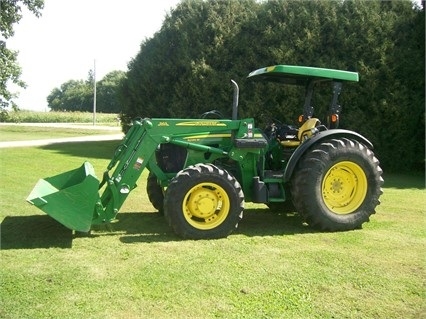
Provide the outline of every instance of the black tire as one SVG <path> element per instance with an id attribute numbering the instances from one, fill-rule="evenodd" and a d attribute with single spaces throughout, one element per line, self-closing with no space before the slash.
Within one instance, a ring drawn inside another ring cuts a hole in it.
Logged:
<path id="1" fill-rule="evenodd" d="M 149 173 L 147 180 L 147 184 L 146 189 L 148 197 L 150 201 L 154 208 L 158 210 L 160 214 L 163 214 L 164 210 L 164 191 L 162 187 L 158 184 L 156 176 L 153 173 Z"/>
<path id="2" fill-rule="evenodd" d="M 378 160 L 370 149 L 357 141 L 345 138 L 328 140 L 314 145 L 303 155 L 294 172 L 291 185 L 292 199 L 297 210 L 310 226 L 325 231 L 341 231 L 361 228 L 363 223 L 369 221 L 369 217 L 375 213 L 376 206 L 380 204 L 379 198 L 382 193 L 381 187 L 383 183 L 382 172 Z"/>
<path id="3" fill-rule="evenodd" d="M 199 164 L 189 167 L 179 172 L 172 180 L 168 186 L 165 193 L 164 210 L 166 219 L 176 234 L 183 238 L 196 239 L 204 239 L 223 238 L 228 236 L 238 225 L 243 216 L 244 204 L 244 194 L 238 181 L 226 171 L 211 164 Z"/>

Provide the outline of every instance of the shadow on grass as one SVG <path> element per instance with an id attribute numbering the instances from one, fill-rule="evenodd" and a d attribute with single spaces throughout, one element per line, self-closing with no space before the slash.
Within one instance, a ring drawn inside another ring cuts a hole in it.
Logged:
<path id="1" fill-rule="evenodd" d="M 35 215 L 31 216 L 7 216 L 1 224 L 1 249 L 24 249 L 47 248 L 71 248 L 72 244 L 73 235 L 72 231 L 68 229 L 47 215 Z"/>
<path id="2" fill-rule="evenodd" d="M 314 229 L 307 226 L 300 215 L 291 213 L 279 213 L 275 211 L 267 209 L 248 209 L 244 211 L 244 217 L 236 231 L 233 233 L 238 234 L 242 234 L 248 236 L 273 236 L 290 235 L 317 232 Z"/>
<path id="3" fill-rule="evenodd" d="M 97 141 L 77 142 L 55 143 L 43 146 L 39 146 L 40 149 L 52 151 L 65 155 L 86 158 L 109 159 L 113 157 L 115 150 L 121 141 L 115 140 L 110 141 Z"/>
<path id="4" fill-rule="evenodd" d="M 231 234 L 239 234 L 252 237 L 257 236 L 277 236 L 298 234 L 315 232 L 316 231 L 304 225 L 302 220 L 298 215 L 286 214 L 281 214 L 265 209 L 248 209 L 244 211 L 244 216 L 237 229 Z M 112 232 L 117 231 L 124 231 L 126 234 L 119 239 L 124 243 L 151 242 L 157 242 L 178 241 L 183 240 L 176 235 L 167 224 L 165 218 L 157 213 L 122 213 L 117 215 L 119 221 L 112 225 Z"/>
<path id="5" fill-rule="evenodd" d="M 62 225 L 48 215 L 42 215 L 11 217 L 6 217 L 1 225 L 1 249 L 26 249 L 49 248 L 71 248 L 73 238 L 83 236 L 92 237 L 117 236 L 120 241 L 126 244 L 139 243 L 182 241 L 171 229 L 163 216 L 157 213 L 135 212 L 125 212 L 117 214 L 117 222 L 108 225 L 94 226 L 90 235 L 75 233 Z M 281 236 L 315 232 L 311 228 L 304 226 L 300 217 L 296 215 L 284 214 L 279 214 L 266 209 L 246 209 L 244 213 L 244 217 L 239 226 L 233 233 L 248 236 Z"/>
<path id="6" fill-rule="evenodd" d="M 108 231 L 112 235 L 119 233 L 120 237 L 119 238 L 121 242 L 125 243 L 146 242 L 144 243 L 157 242 L 181 241 L 182 239 L 176 235 L 168 225 L 164 216 L 156 212 L 146 213 L 148 212 L 122 212 L 117 215 L 117 221 L 108 225 L 94 226 L 95 234 L 103 235 L 98 232 Z"/>
<path id="7" fill-rule="evenodd" d="M 411 174 L 384 174 L 384 183 L 383 187 L 386 188 L 409 189 L 425 189 L 426 185 L 425 184 L 425 173 L 420 171 L 417 175 Z"/>

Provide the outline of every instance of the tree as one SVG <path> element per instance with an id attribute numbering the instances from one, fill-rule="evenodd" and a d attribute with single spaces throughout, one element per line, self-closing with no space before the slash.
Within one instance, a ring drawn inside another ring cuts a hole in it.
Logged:
<path id="1" fill-rule="evenodd" d="M 201 113 L 215 108 L 226 114 L 230 114 L 230 106 L 232 102 L 232 89 L 229 81 L 234 69 L 225 68 L 240 59 L 217 54 L 221 49 L 228 38 L 234 36 L 243 22 L 255 18 L 257 3 L 253 0 L 241 0 L 223 1 L 219 0 L 205 1 L 184 0 L 167 16 L 161 29 L 154 37 L 143 42 L 139 53 L 129 64 L 129 70 L 121 90 L 121 98 L 123 105 L 123 123 L 129 123 L 131 118 L 138 117 L 198 117 Z M 244 70 L 238 70 L 239 74 L 244 74 Z"/>
<path id="2" fill-rule="evenodd" d="M 81 80 L 69 80 L 61 85 L 60 88 L 56 88 L 52 90 L 51 94 L 47 97 L 48 107 L 55 111 L 88 111 L 92 110 L 93 106 L 93 90 L 92 86 L 87 84 L 87 81 Z"/>
<path id="3" fill-rule="evenodd" d="M 55 111 L 78 111 L 89 112 L 93 110 L 94 96 L 94 89 L 93 84 L 94 78 L 94 74 L 91 69 L 86 80 L 70 80 L 64 83 L 58 88 L 53 89 L 47 98 L 48 107 Z M 121 111 L 121 107 L 117 97 L 117 92 L 125 76 L 125 72 L 121 71 L 112 71 L 106 75 L 103 79 L 97 82 L 97 111 L 105 113 L 118 113 Z"/>
<path id="4" fill-rule="evenodd" d="M 94 91 L 93 84 L 94 78 L 94 74 L 91 69 L 86 80 L 70 80 L 64 83 L 58 88 L 53 89 L 47 98 L 48 107 L 55 111 L 90 111 L 93 109 L 94 97 L 93 99 Z"/>
<path id="5" fill-rule="evenodd" d="M 17 61 L 17 52 L 10 49 L 7 46 L 6 40 L 14 35 L 13 25 L 19 22 L 22 17 L 22 7 L 25 7 L 36 16 L 39 17 L 44 6 L 44 0 L 0 0 L 0 32 L 1 36 L 0 41 L 0 110 L 3 114 L 8 106 L 16 109 L 18 105 L 12 100 L 17 96 L 8 89 L 8 84 L 12 83 L 18 86 L 25 88 L 25 83 L 20 79 L 21 73 L 21 69 Z"/>
<path id="6" fill-rule="evenodd" d="M 105 75 L 103 79 L 97 82 L 97 111 L 105 113 L 120 113 L 122 109 L 121 104 L 118 97 L 118 91 L 122 83 L 126 76 L 126 73 L 123 71 L 113 71 Z"/>
<path id="7" fill-rule="evenodd" d="M 356 90 L 352 90 L 351 94 L 345 94 L 348 106 L 343 113 L 344 125 L 348 128 L 356 130 L 369 138 L 375 145 L 384 169 L 391 170 L 411 170 L 415 167 L 424 166 L 424 99 L 425 77 L 424 42 L 425 33 L 424 26 L 424 13 L 413 7 L 410 1 L 345 1 L 340 8 L 340 27 L 346 31 L 346 38 L 340 50 L 352 61 L 356 71 L 360 72 L 361 80 Z"/>
<path id="8" fill-rule="evenodd" d="M 333 1 L 325 0 L 309 1 L 277 0 L 261 1 L 227 0 L 183 0 L 166 18 L 160 31 L 142 43 L 139 52 L 129 65 L 129 70 L 121 88 L 121 99 L 123 106 L 122 120 L 125 126 L 134 117 L 198 117 L 204 111 L 217 109 L 229 117 L 232 99 L 229 79 L 235 79 L 240 87 L 240 117 L 253 117 L 260 126 L 268 118 L 281 119 L 292 125 L 301 111 L 302 92 L 277 85 L 258 85 L 246 81 L 247 74 L 257 68 L 277 64 L 290 64 L 332 68 L 360 72 L 360 82 L 355 84 L 346 83 L 339 101 L 342 106 L 341 127 L 356 131 L 364 135 L 375 144 L 377 154 L 385 170 L 409 170 L 419 166 L 424 170 L 424 150 L 425 146 L 424 109 L 425 62 L 424 57 L 424 8 L 414 7 L 411 1 L 389 1 L 373 0 Z M 327 87 L 327 97 L 314 96 L 315 115 L 320 118 L 329 105 L 331 88 Z"/>

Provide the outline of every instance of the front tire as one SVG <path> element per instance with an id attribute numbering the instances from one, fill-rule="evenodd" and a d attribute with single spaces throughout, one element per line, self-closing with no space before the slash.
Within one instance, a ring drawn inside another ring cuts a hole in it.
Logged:
<path id="1" fill-rule="evenodd" d="M 238 225 L 243 216 L 244 202 L 244 194 L 238 181 L 226 171 L 211 164 L 199 164 L 189 167 L 179 172 L 172 180 L 166 190 L 164 204 L 164 208 L 165 216 L 175 233 L 183 238 L 196 239 L 204 239 L 223 238 L 228 236 Z"/>
<path id="2" fill-rule="evenodd" d="M 302 156 L 292 179 L 292 198 L 297 210 L 310 226 L 326 231 L 341 231 L 361 228 L 363 223 L 369 221 L 369 217 L 375 213 L 376 206 L 380 204 L 379 198 L 382 193 L 381 187 L 383 183 L 382 172 L 379 162 L 370 149 L 357 141 L 345 138 L 328 140 L 315 145 Z"/>

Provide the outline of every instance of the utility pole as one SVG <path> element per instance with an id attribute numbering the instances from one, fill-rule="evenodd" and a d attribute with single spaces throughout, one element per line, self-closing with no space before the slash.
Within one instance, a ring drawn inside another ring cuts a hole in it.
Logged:
<path id="1" fill-rule="evenodd" d="M 96 58 L 94 61 L 94 69 L 93 78 L 94 84 L 93 82 L 94 88 L 94 95 L 93 112 L 93 124 L 95 127 L 96 123 Z"/>

